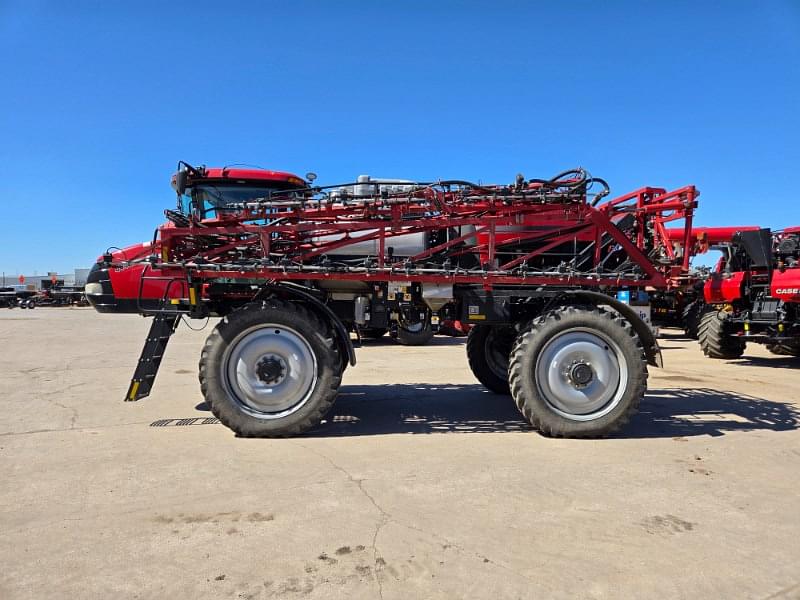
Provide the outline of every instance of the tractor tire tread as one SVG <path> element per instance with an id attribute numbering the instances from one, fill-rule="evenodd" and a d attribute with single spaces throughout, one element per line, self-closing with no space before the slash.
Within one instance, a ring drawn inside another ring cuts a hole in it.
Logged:
<path id="1" fill-rule="evenodd" d="M 500 378 L 490 367 L 486 359 L 486 339 L 492 326 L 480 324 L 471 328 L 467 336 L 466 349 L 468 364 L 472 372 L 478 381 L 491 391 L 500 395 L 507 395 L 511 394 L 507 373 L 504 378 Z"/>
<path id="2" fill-rule="evenodd" d="M 727 318 L 727 313 L 714 309 L 709 309 L 702 314 L 698 331 L 698 340 L 705 355 L 710 358 L 728 360 L 739 358 L 743 355 L 747 342 L 735 336 L 728 335 L 725 330 L 725 322 Z"/>
<path id="3" fill-rule="evenodd" d="M 429 324 L 426 324 L 422 330 L 417 332 L 413 332 L 406 329 L 401 326 L 398 327 L 396 335 L 396 341 L 402 345 L 409 346 L 422 346 L 428 344 L 434 336 L 434 334 Z"/>
<path id="4" fill-rule="evenodd" d="M 313 310 L 309 310 L 300 303 L 274 299 L 268 299 L 246 304 L 231 312 L 221 320 L 205 341 L 200 357 L 198 374 L 202 393 L 215 417 L 241 437 L 290 437 L 298 435 L 318 425 L 334 404 L 342 378 L 342 360 L 333 332 Z M 214 366 L 210 364 L 213 351 L 221 344 L 225 344 L 223 336 L 228 329 L 235 327 L 239 320 L 248 318 L 252 311 L 271 309 L 293 314 L 309 324 L 316 332 L 322 332 L 321 338 L 334 362 L 332 366 L 328 384 L 313 410 L 300 421 L 271 432 L 259 426 L 258 420 L 231 409 L 231 402 L 216 398 L 209 385 L 209 372 Z"/>
<path id="5" fill-rule="evenodd" d="M 796 345 L 784 343 L 772 343 L 770 344 L 766 344 L 766 349 L 771 353 L 779 356 L 800 357 L 800 345 Z"/>
<path id="6" fill-rule="evenodd" d="M 584 306 L 568 305 L 551 310 L 530 321 L 521 331 L 517 337 L 511 354 L 509 366 L 509 381 L 512 396 L 520 412 L 539 432 L 549 437 L 590 438 L 605 437 L 614 433 L 626 425 L 637 411 L 640 403 L 646 391 L 648 374 L 645 352 L 639 337 L 629 322 L 616 314 L 604 310 L 595 306 Z M 536 394 L 523 366 L 524 359 L 534 341 L 551 327 L 564 320 L 587 315 L 589 320 L 621 327 L 628 342 L 631 356 L 641 361 L 641 368 L 629 383 L 631 387 L 626 392 L 626 402 L 620 402 L 620 413 L 612 419 L 600 419 L 606 422 L 599 427 L 589 428 L 575 424 L 584 422 L 570 421 L 549 410 L 540 410 L 535 407 L 533 395 Z"/>
<path id="7" fill-rule="evenodd" d="M 699 333 L 700 322 L 703 312 L 705 304 L 702 300 L 698 299 L 687 304 L 682 311 L 682 323 L 686 337 L 693 339 L 698 339 Z"/>

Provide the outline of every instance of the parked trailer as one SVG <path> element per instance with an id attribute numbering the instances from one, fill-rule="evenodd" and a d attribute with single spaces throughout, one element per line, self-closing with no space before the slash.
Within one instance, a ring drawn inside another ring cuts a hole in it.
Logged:
<path id="1" fill-rule="evenodd" d="M 87 303 L 83 286 L 65 286 L 60 284 L 45 286 L 41 293 L 37 295 L 37 302 L 39 306 L 85 306 Z"/>
<path id="2" fill-rule="evenodd" d="M 16 292 L 14 288 L 8 287 L 0 287 L 0 307 L 14 308 L 17 304 L 17 296 Z"/>
<path id="3" fill-rule="evenodd" d="M 582 169 L 572 169 L 549 179 L 527 179 L 520 174 L 511 185 L 483 185 L 461 180 L 415 183 L 399 192 L 363 182 L 320 187 L 289 173 L 246 169 L 209 169 L 181 163 L 172 183 L 178 195 L 178 209 L 164 211 L 170 223 L 158 228 L 154 241 L 104 254 L 90 272 L 85 290 L 92 305 L 100 312 L 138 312 L 154 319 L 125 399 L 133 401 L 149 395 L 167 344 L 181 318 L 224 317 L 205 342 L 200 361 L 201 390 L 219 420 L 241 436 L 281 436 L 298 434 L 318 424 L 334 402 L 345 368 L 357 362 L 351 333 L 386 325 L 392 318 L 401 323 L 418 322 L 426 315 L 471 326 L 466 346 L 469 364 L 477 379 L 495 393 L 510 394 L 524 416 L 545 435 L 576 437 L 603 436 L 618 430 L 635 413 L 646 388 L 648 365 L 659 366 L 662 358 L 654 334 L 631 307 L 615 299 L 616 293 L 669 289 L 685 282 L 690 256 L 677 257 L 665 238 L 665 223 L 683 221 L 684 245 L 688 247 L 698 192 L 692 185 L 673 190 L 647 187 L 606 202 L 608 184 Z M 226 195 L 228 182 L 240 180 L 260 181 L 260 197 L 236 198 Z M 361 184 L 355 194 L 330 193 Z"/>
<path id="4" fill-rule="evenodd" d="M 36 291 L 32 290 L 23 290 L 12 287 L 2 287 L 0 290 L 0 307 L 12 308 L 33 309 L 37 307 Z"/>

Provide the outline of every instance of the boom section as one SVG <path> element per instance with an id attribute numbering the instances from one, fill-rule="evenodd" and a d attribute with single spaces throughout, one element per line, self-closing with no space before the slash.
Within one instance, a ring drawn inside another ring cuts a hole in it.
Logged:
<path id="1" fill-rule="evenodd" d="M 159 228 L 155 254 L 147 259 L 148 267 L 166 279 L 187 277 L 196 283 L 221 280 L 238 282 L 346 280 L 353 281 L 411 281 L 427 283 L 495 285 L 670 288 L 686 280 L 690 256 L 679 249 L 690 245 L 693 214 L 699 193 L 693 185 L 674 190 L 646 187 L 600 204 L 603 195 L 590 192 L 594 180 L 578 169 L 574 176 L 557 180 L 533 180 L 508 186 L 485 186 L 457 180 L 415 184 L 400 193 L 389 193 L 378 186 L 363 185 L 367 193 L 353 194 L 331 193 L 345 186 L 289 189 L 251 202 L 225 205 L 213 219 L 177 218 Z M 676 229 L 666 230 L 666 223 L 683 220 L 682 244 L 673 242 Z"/>

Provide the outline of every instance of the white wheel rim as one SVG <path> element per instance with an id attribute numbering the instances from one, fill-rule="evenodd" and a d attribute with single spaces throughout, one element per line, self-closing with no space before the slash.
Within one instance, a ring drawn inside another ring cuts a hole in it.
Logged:
<path id="1" fill-rule="evenodd" d="M 221 369 L 225 390 L 244 412 L 259 419 L 278 419 L 294 413 L 305 405 L 315 388 L 317 380 L 317 362 L 313 351 L 305 338 L 293 329 L 277 324 L 262 324 L 243 331 L 229 345 L 224 354 Z"/>
<path id="2" fill-rule="evenodd" d="M 556 413 L 570 420 L 587 421 L 599 418 L 609 413 L 619 404 L 628 386 L 628 364 L 619 346 L 597 330 L 584 328 L 574 328 L 559 333 L 547 342 L 538 355 L 535 367 L 536 384 L 541 396 Z"/>

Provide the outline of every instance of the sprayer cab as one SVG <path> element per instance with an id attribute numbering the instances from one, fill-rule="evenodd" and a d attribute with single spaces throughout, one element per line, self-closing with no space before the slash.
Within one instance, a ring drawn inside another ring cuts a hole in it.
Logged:
<path id="1" fill-rule="evenodd" d="M 178 197 L 177 213 L 196 222 L 223 221 L 237 216 L 246 208 L 247 203 L 268 200 L 278 192 L 283 196 L 293 190 L 302 195 L 310 183 L 293 173 L 255 168 L 242 168 L 224 167 L 220 168 L 196 167 L 180 162 L 178 171 L 172 176 L 171 184 Z"/>

